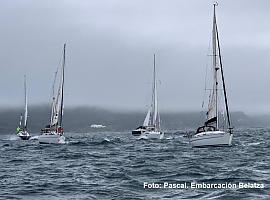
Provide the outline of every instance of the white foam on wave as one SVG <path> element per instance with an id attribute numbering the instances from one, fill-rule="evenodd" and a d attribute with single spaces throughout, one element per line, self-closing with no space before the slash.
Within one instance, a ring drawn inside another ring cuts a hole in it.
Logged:
<path id="1" fill-rule="evenodd" d="M 62 144 L 66 144 L 65 138 L 66 137 L 62 136 L 59 138 L 59 142 L 57 143 Z"/>
<path id="2" fill-rule="evenodd" d="M 148 138 L 147 137 L 143 135 L 144 136 L 140 136 L 136 139 L 141 140 L 147 140 Z"/>
<path id="3" fill-rule="evenodd" d="M 30 140 L 38 140 L 38 137 L 40 136 L 32 136 L 31 135 Z"/>
<path id="4" fill-rule="evenodd" d="M 11 135 L 6 139 L 8 140 L 12 140 L 12 141 L 21 139 L 16 135 Z"/>
<path id="5" fill-rule="evenodd" d="M 246 144 L 249 146 L 253 146 L 261 144 L 261 142 L 255 142 L 257 143 L 252 143 Z"/>

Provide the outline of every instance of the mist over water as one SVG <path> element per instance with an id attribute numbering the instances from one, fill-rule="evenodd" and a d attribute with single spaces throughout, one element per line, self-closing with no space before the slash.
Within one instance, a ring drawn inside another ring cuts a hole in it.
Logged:
<path id="1" fill-rule="evenodd" d="M 95 132 L 97 129 L 90 128 L 91 124 L 101 124 L 107 126 L 101 130 L 103 131 L 129 131 L 141 125 L 146 115 L 146 111 L 118 111 L 110 109 L 105 109 L 94 107 L 65 107 L 64 114 L 63 123 L 65 131 L 82 132 Z M 205 117 L 205 112 L 192 112 L 161 112 L 161 126 L 162 130 L 176 130 L 195 129 L 204 123 Z M 39 132 L 41 128 L 42 128 L 49 123 L 50 115 L 50 109 L 49 105 L 40 105 L 38 106 L 29 106 L 28 128 L 30 132 Z M 256 115 L 258 116 L 247 115 L 242 112 L 231 112 L 233 126 L 238 128 L 259 127 L 269 127 L 270 116 L 266 115 Z M 12 109 L 0 109 L 0 133 L 14 133 L 15 130 L 19 123 L 19 118 L 24 109 L 20 108 L 14 108 Z"/>

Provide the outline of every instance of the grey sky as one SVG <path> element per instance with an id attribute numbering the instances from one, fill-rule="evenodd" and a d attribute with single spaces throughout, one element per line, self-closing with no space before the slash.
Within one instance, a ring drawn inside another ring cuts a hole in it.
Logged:
<path id="1" fill-rule="evenodd" d="M 60 59 L 63 43 L 67 43 L 66 92 L 65 101 L 66 106 L 77 105 L 103 106 L 107 108 L 136 109 L 144 110 L 149 103 L 151 89 L 153 52 L 157 55 L 158 76 L 161 81 L 159 88 L 159 102 L 161 110 L 200 110 L 203 94 L 205 70 L 211 31 L 213 10 L 212 6 L 213 0 L 87 0 L 1 0 L 0 5 L 0 67 L 1 71 L 0 86 L 1 95 L 0 99 L 1 107 L 16 105 L 21 105 L 23 101 L 23 74 L 27 74 L 29 90 L 29 104 L 49 103 L 53 76 Z M 220 1 L 217 10 L 217 14 L 230 107 L 234 110 L 256 113 L 270 113 L 270 35 L 269 12 L 270 4 L 268 0 L 253 1 L 249 0 L 227 0 Z"/>

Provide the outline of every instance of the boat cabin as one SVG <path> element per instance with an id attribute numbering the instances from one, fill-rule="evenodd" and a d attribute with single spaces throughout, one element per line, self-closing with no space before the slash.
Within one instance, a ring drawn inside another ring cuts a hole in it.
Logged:
<path id="1" fill-rule="evenodd" d="M 199 127 L 196 132 L 197 133 L 205 132 L 210 131 L 216 131 L 216 127 L 212 126 L 201 126 L 203 127 Z"/>

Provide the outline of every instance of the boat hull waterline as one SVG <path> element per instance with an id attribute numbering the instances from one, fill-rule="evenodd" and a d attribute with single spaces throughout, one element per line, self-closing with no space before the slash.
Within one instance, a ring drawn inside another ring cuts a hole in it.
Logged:
<path id="1" fill-rule="evenodd" d="M 210 131 L 206 132 L 203 132 L 196 134 L 189 139 L 190 143 L 193 146 L 191 147 L 196 147 L 213 146 L 231 146 L 233 135 L 234 134 L 222 131 Z"/>
<path id="2" fill-rule="evenodd" d="M 164 138 L 164 134 L 163 132 L 155 131 L 142 131 L 134 130 L 133 132 L 132 130 L 132 135 L 138 138 L 139 139 L 162 139 Z"/>
<path id="3" fill-rule="evenodd" d="M 65 142 L 65 138 L 62 134 L 62 136 L 58 134 L 42 134 L 44 135 L 40 135 L 38 138 L 39 143 L 42 144 L 64 144 Z"/>
<path id="4" fill-rule="evenodd" d="M 29 140 L 31 136 L 30 135 L 27 131 L 21 131 L 17 134 L 19 138 L 20 137 L 22 140 Z"/>

